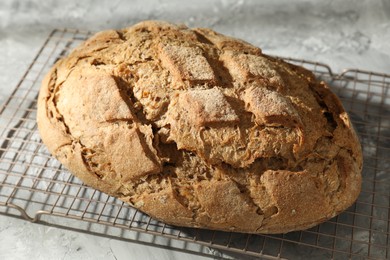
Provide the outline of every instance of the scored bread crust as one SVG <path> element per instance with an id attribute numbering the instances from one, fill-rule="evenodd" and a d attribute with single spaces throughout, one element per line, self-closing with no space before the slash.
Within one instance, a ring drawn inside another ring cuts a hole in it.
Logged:
<path id="1" fill-rule="evenodd" d="M 240 40 L 219 34 L 209 29 L 194 29 L 158 21 L 145 21 L 125 29 L 104 31 L 96 34 L 54 65 L 43 81 L 38 100 L 38 126 L 43 142 L 54 156 L 86 184 L 122 200 L 157 219 L 173 225 L 252 233 L 282 233 L 309 228 L 331 218 L 347 208 L 357 199 L 361 185 L 362 155 L 359 141 L 348 116 L 338 99 L 324 82 L 317 81 L 312 73 L 303 68 L 263 54 L 260 49 Z"/>

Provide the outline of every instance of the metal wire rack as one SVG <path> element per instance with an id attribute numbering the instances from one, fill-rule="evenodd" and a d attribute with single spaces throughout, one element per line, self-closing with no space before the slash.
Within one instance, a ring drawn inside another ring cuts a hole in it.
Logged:
<path id="1" fill-rule="evenodd" d="M 106 236 L 180 250 L 202 255 L 206 254 L 221 257 L 242 259 L 256 257 L 271 259 L 295 259 L 299 258 L 334 259 L 357 258 L 383 259 L 390 257 L 390 136 L 390 75 L 357 70 L 347 70 L 335 76 L 327 65 L 308 61 L 292 59 L 287 60 L 310 69 L 320 78 L 328 82 L 339 96 L 350 115 L 362 142 L 364 157 L 363 184 L 361 193 L 356 203 L 342 214 L 322 224 L 308 230 L 278 235 L 252 235 L 168 226 L 151 218 L 116 199 L 86 186 L 64 169 L 59 162 L 52 158 L 40 140 L 35 120 L 36 114 L 36 101 L 41 81 L 44 75 L 58 58 L 65 55 L 89 36 L 90 32 L 65 29 L 53 31 L 44 44 L 10 97 L 1 97 L 4 101 L 0 108 L 0 214 L 23 218 L 30 221 Z"/>

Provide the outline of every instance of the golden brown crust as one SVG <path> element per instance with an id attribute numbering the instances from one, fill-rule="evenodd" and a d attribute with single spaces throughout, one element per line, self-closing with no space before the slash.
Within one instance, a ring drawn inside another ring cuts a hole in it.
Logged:
<path id="1" fill-rule="evenodd" d="M 360 145 L 349 118 L 338 99 L 323 82 L 318 82 L 312 73 L 302 68 L 262 54 L 261 50 L 245 42 L 216 33 L 208 29 L 192 29 L 163 22 L 147 21 L 119 31 L 110 30 L 98 33 L 54 65 L 43 82 L 38 102 L 38 125 L 43 141 L 53 155 L 86 184 L 119 198 L 158 219 L 170 224 L 253 233 L 281 233 L 308 228 L 334 216 L 350 206 L 360 193 L 362 161 Z"/>

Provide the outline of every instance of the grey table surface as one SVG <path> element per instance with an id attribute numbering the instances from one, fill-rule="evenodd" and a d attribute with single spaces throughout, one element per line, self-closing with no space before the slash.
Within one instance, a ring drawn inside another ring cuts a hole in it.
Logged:
<path id="1" fill-rule="evenodd" d="M 241 38 L 262 48 L 264 53 L 299 58 L 326 63 L 337 73 L 345 68 L 356 68 L 390 74 L 390 0 L 334 1 L 328 0 L 322 1 L 308 0 L 290 1 L 286 0 L 270 1 L 219 0 L 215 1 L 132 1 L 112 0 L 108 1 L 76 0 L 59 1 L 19 0 L 1 0 L 0 8 L 0 105 L 13 90 L 51 31 L 56 28 L 74 28 L 95 31 L 111 28 L 119 28 L 128 26 L 142 20 L 155 19 L 183 23 L 191 27 L 210 27 L 222 33 Z M 5 216 L 0 216 L 0 259 L 200 259 L 204 257 L 155 247 L 45 226 Z M 210 249 L 210 257 L 215 257 L 218 253 Z"/>

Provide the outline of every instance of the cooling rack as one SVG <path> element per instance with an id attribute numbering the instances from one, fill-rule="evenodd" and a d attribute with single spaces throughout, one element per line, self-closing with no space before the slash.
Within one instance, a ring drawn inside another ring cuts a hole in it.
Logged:
<path id="1" fill-rule="evenodd" d="M 287 60 L 312 70 L 317 77 L 328 82 L 341 99 L 352 120 L 362 142 L 364 157 L 364 163 L 362 191 L 356 203 L 340 215 L 322 224 L 308 230 L 278 235 L 252 235 L 168 226 L 151 218 L 110 196 L 85 186 L 52 158 L 41 142 L 35 121 L 36 113 L 36 101 L 41 81 L 44 75 L 58 58 L 65 55 L 89 36 L 92 33 L 67 29 L 53 30 L 10 97 L 2 97 L 4 101 L 0 108 L 0 214 L 22 218 L 30 221 L 104 236 L 199 254 L 217 257 L 247 259 L 255 258 L 276 259 L 329 259 L 361 258 L 380 259 L 389 258 L 390 232 L 389 214 L 390 208 L 390 75 L 352 69 L 339 74 L 333 74 L 329 66 L 320 63 L 293 59 Z"/>

